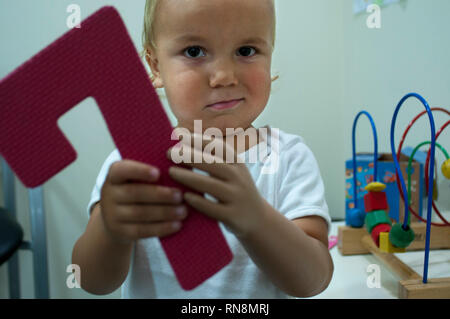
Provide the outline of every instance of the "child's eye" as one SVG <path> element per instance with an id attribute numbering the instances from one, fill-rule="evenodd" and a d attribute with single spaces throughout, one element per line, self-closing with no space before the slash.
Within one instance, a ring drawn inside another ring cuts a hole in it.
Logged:
<path id="1" fill-rule="evenodd" d="M 254 56 L 252 55 L 256 54 L 256 49 L 252 47 L 249 46 L 245 46 L 238 49 L 238 55 L 246 57 Z"/>
<path id="2" fill-rule="evenodd" d="M 200 57 L 205 56 L 205 55 L 202 48 L 198 46 L 193 46 L 186 48 L 184 51 L 184 55 L 189 58 L 196 58 Z M 203 52 L 203 55 L 199 55 L 202 54 Z"/>

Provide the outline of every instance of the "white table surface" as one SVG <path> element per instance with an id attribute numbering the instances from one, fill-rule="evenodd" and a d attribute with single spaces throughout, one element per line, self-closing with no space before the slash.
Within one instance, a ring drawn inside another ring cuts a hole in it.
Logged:
<path id="1" fill-rule="evenodd" d="M 399 278 L 394 274 L 375 257 L 370 254 L 366 255 L 344 256 L 340 255 L 337 245 L 330 250 L 334 264 L 334 272 L 332 280 L 328 288 L 324 292 L 312 298 L 345 299 L 390 299 L 397 298 L 398 294 L 398 284 Z M 428 279 L 435 278 L 450 277 L 450 250 L 431 250 L 429 257 L 429 262 Z M 396 256 L 420 275 L 423 276 L 424 255 L 424 251 L 419 251 L 396 254 Z M 379 265 L 381 288 L 369 288 L 367 284 L 367 278 L 374 273 L 367 270 L 370 264 Z M 344 222 L 333 222 L 332 228 L 330 235 L 338 236 L 338 226 L 344 225 Z"/>

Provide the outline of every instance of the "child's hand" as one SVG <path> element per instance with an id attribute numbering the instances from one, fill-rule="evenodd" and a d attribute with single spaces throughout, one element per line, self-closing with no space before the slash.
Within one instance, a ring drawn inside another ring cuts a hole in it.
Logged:
<path id="1" fill-rule="evenodd" d="M 166 236 L 177 232 L 181 227 L 181 222 L 186 216 L 186 207 L 181 206 L 182 196 L 180 191 L 166 187 L 148 184 L 158 181 L 159 173 L 156 168 L 139 162 L 130 160 L 122 160 L 111 165 L 106 179 L 101 191 L 101 199 L 100 203 L 103 220 L 107 231 L 117 243 L 127 244 L 141 238 Z M 151 172 L 156 169 L 156 174 Z M 176 210 L 181 207 L 181 211 Z"/>
<path id="2" fill-rule="evenodd" d="M 182 150 L 171 148 L 166 155 L 172 160 L 181 153 L 184 158 L 191 158 L 191 163 L 184 162 L 182 164 L 208 172 L 211 176 L 201 175 L 190 170 L 174 166 L 169 169 L 169 175 L 178 182 L 198 191 L 212 195 L 218 202 L 214 202 L 191 192 L 186 192 L 183 197 L 189 205 L 201 212 L 224 223 L 237 237 L 244 237 L 258 227 L 258 223 L 265 215 L 267 203 L 259 193 L 245 164 L 238 160 L 235 151 L 228 145 L 221 140 L 215 139 L 223 148 L 223 154 L 230 152 L 234 159 L 233 163 L 226 163 L 217 156 L 203 154 L 203 163 L 194 163 L 193 158 L 202 158 L 202 150 L 193 147 L 196 143 L 181 142 Z M 198 143 L 203 148 L 212 141 L 200 138 L 202 142 Z"/>

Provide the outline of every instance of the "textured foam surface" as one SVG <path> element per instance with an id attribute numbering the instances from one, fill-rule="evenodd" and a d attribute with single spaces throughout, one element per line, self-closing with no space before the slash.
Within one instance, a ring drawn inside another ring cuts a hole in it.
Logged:
<path id="1" fill-rule="evenodd" d="M 0 82 L 0 130 L 0 153 L 26 187 L 35 187 L 42 184 L 76 160 L 76 152 L 57 125 L 57 119 L 87 97 L 93 97 L 101 111 L 114 142 L 123 158 L 136 160 L 159 167 L 161 171 L 160 185 L 180 188 L 184 193 L 186 188 L 169 178 L 168 169 L 174 164 L 166 158 L 166 151 L 178 141 L 171 141 L 172 127 L 120 16 L 113 7 L 104 7 L 83 21 L 80 29 L 72 29 L 29 60 Z M 194 288 L 228 264 L 233 257 L 217 222 L 191 209 L 182 230 L 175 235 L 161 239 L 164 250 L 182 287 L 188 290 Z"/>

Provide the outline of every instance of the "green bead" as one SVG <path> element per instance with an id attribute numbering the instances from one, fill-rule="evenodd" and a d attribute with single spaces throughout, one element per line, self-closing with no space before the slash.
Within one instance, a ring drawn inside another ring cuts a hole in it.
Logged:
<path id="1" fill-rule="evenodd" d="M 365 222 L 366 228 L 369 234 L 371 234 L 373 228 L 380 224 L 387 224 L 392 225 L 392 224 L 389 218 L 384 210 L 376 210 L 367 213 L 365 218 Z"/>
<path id="2" fill-rule="evenodd" d="M 400 248 L 405 248 L 409 246 L 413 241 L 415 237 L 414 231 L 408 226 L 406 230 L 403 228 L 401 224 L 397 223 L 392 227 L 390 232 L 389 235 L 389 239 L 393 246 Z"/>

